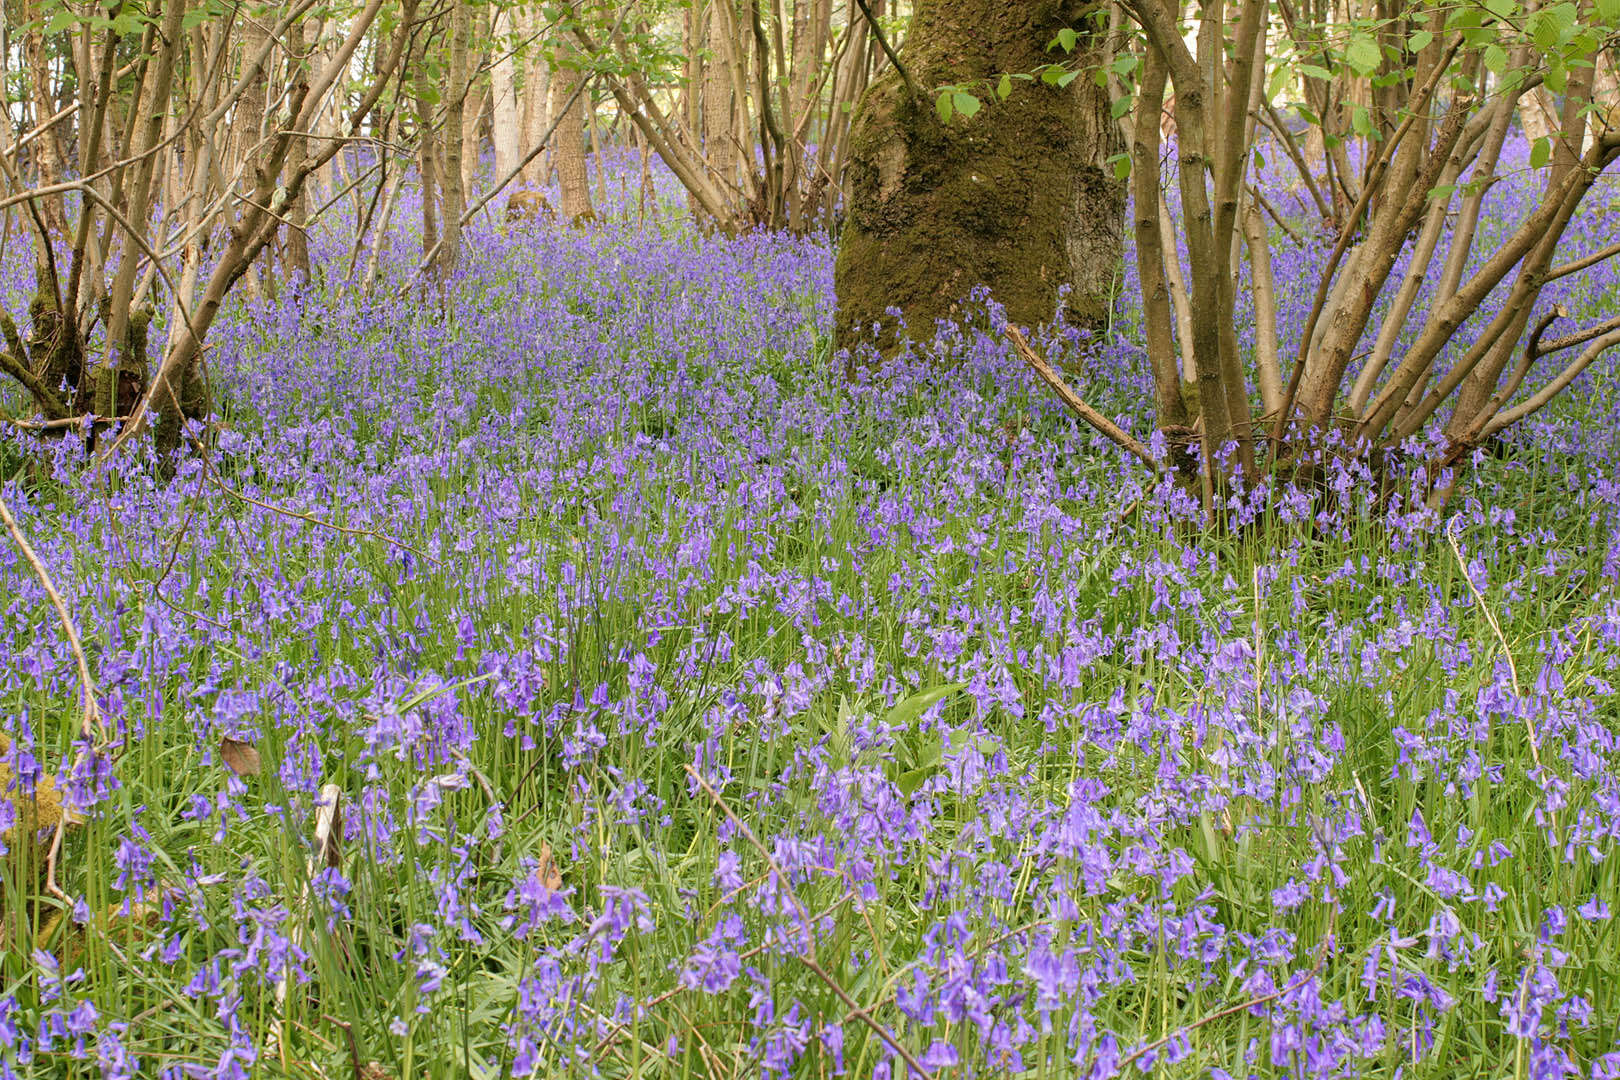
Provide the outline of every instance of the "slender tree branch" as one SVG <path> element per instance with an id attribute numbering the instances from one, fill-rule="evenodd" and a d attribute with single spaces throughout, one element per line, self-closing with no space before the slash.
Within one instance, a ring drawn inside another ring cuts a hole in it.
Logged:
<path id="1" fill-rule="evenodd" d="M 36 578 L 46 593 L 62 627 L 75 661 L 82 694 L 80 733 L 87 742 L 98 733 L 105 740 L 106 733 L 101 721 L 96 688 L 76 626 L 50 574 L 23 533 L 4 498 L 0 495 L 0 518 Z"/>
<path id="2" fill-rule="evenodd" d="M 1620 254 L 1620 243 L 1614 243 L 1600 250 L 1567 263 L 1549 269 L 1544 279 L 1545 284 L 1581 271 L 1603 262 Z"/>
<path id="3" fill-rule="evenodd" d="M 1032 349 L 1023 333 L 1016 326 L 1008 325 L 1005 334 L 1021 357 L 1057 394 L 1066 406 L 1084 421 L 1121 447 L 1140 459 L 1156 473 L 1162 472 L 1163 466 L 1153 456 L 1145 445 L 1080 398 L 1067 384 L 1053 367 Z"/>
<path id="4" fill-rule="evenodd" d="M 879 1022 L 840 985 L 831 976 L 815 957 L 811 949 L 793 953 L 807 967 L 881 1040 L 919 1076 L 926 1078 L 933 1075 L 888 1029 Z M 739 818 L 719 792 L 689 764 L 683 766 L 688 776 L 701 788 L 765 861 L 781 882 L 786 894 L 797 910 L 807 936 L 811 933 L 811 923 L 808 911 L 793 889 L 791 881 L 748 824 Z"/>
<path id="5" fill-rule="evenodd" d="M 858 5 L 881 49 L 900 75 L 913 98 L 922 96 L 919 87 L 892 47 L 877 20 L 874 16 L 867 0 L 856 0 Z"/>

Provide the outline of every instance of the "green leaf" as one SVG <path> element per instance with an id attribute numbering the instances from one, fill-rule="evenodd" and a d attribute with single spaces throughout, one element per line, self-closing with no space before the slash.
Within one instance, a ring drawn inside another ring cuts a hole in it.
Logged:
<path id="1" fill-rule="evenodd" d="M 1506 52 L 1500 45 L 1493 42 L 1484 49 L 1483 56 L 1483 61 L 1487 69 L 1493 73 L 1500 76 L 1505 72 L 1508 58 Z"/>
<path id="2" fill-rule="evenodd" d="M 940 753 L 935 753 L 936 760 L 927 764 L 901 773 L 893 779 L 903 797 L 909 798 L 925 783 L 937 766 Z"/>
<path id="3" fill-rule="evenodd" d="M 1009 75 L 1003 74 L 998 83 L 996 92 L 999 99 L 1006 100 L 1009 96 L 1012 89 L 1012 81 Z"/>
<path id="4" fill-rule="evenodd" d="M 1549 137 L 1543 136 L 1533 142 L 1530 153 L 1530 164 L 1532 168 L 1541 168 L 1546 166 L 1550 160 L 1551 146 Z"/>
<path id="5" fill-rule="evenodd" d="M 945 91 L 939 95 L 936 101 L 936 111 L 942 123 L 950 123 L 954 110 L 951 91 Z"/>
<path id="6" fill-rule="evenodd" d="M 1330 71 L 1317 65 L 1307 64 L 1302 64 L 1300 68 L 1301 73 L 1308 77 L 1323 81 L 1331 81 L 1333 77 Z"/>
<path id="7" fill-rule="evenodd" d="M 1066 71 L 1061 73 L 1056 81 L 1056 85 L 1060 88 L 1068 87 L 1079 75 L 1079 71 Z"/>
<path id="8" fill-rule="evenodd" d="M 1427 47 L 1434 41 L 1434 34 L 1427 30 L 1420 30 L 1413 33 L 1408 39 L 1408 47 L 1413 53 L 1420 52 Z"/>
<path id="9" fill-rule="evenodd" d="M 1529 27 L 1532 40 L 1543 53 L 1550 52 L 1556 48 L 1561 38 L 1559 27 L 1548 11 L 1544 10 L 1536 13 L 1530 20 Z"/>
<path id="10" fill-rule="evenodd" d="M 1376 42 L 1369 36 L 1358 34 L 1350 39 L 1345 51 L 1345 60 L 1358 75 L 1367 76 L 1376 71 L 1381 62 L 1382 54 Z"/>
<path id="11" fill-rule="evenodd" d="M 967 684 L 963 682 L 955 682 L 936 686 L 917 692 L 897 703 L 883 718 L 883 724 L 892 727 L 911 727 L 928 708 L 965 688 Z"/>
<path id="12" fill-rule="evenodd" d="M 1268 81 L 1265 96 L 1268 101 L 1275 98 L 1286 86 L 1290 75 L 1286 67 L 1280 66 L 1274 69 Z"/>
<path id="13" fill-rule="evenodd" d="M 981 108 L 981 103 L 975 95 L 962 91 L 957 91 L 952 96 L 952 104 L 956 112 L 967 118 L 973 117 Z"/>
<path id="14" fill-rule="evenodd" d="M 1133 54 L 1127 54 L 1119 57 L 1114 61 L 1112 66 L 1113 72 L 1123 78 L 1135 71 L 1140 62 L 1138 57 Z"/>
<path id="15" fill-rule="evenodd" d="M 1352 115 L 1352 128 L 1359 135 L 1366 137 L 1372 133 L 1372 127 L 1369 110 L 1364 106 L 1357 106 Z"/>
<path id="16" fill-rule="evenodd" d="M 1620 0 L 1596 0 L 1596 11 L 1599 17 L 1604 23 L 1612 25 L 1620 23 Z"/>
<path id="17" fill-rule="evenodd" d="M 1544 84 L 1549 91 L 1555 94 L 1562 94 L 1566 89 L 1568 74 L 1567 68 L 1553 57 L 1549 57 L 1548 67 L 1544 74 L 1543 79 Z"/>
<path id="18" fill-rule="evenodd" d="M 1056 39 L 1059 46 L 1067 53 L 1072 53 L 1077 42 L 1077 33 L 1071 28 L 1066 27 L 1059 30 Z"/>
<path id="19" fill-rule="evenodd" d="M 72 9 L 64 7 L 53 15 L 46 24 L 44 32 L 47 36 L 58 34 L 71 28 L 77 24 L 78 19 L 76 14 Z"/>
<path id="20" fill-rule="evenodd" d="M 1116 179 L 1122 181 L 1128 179 L 1132 170 L 1132 162 L 1127 154 L 1118 154 L 1113 157 L 1113 168 Z"/>
<path id="21" fill-rule="evenodd" d="M 1132 99 L 1126 95 L 1113 100 L 1111 104 L 1111 114 L 1112 118 L 1117 120 L 1125 115 L 1130 109 L 1132 105 Z"/>

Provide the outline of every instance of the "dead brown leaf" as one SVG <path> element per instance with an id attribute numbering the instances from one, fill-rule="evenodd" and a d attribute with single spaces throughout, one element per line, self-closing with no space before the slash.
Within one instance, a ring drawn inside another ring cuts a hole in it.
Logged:
<path id="1" fill-rule="evenodd" d="M 320 794 L 320 805 L 316 813 L 315 844 L 318 856 L 328 868 L 338 868 L 341 864 L 341 848 L 343 836 L 343 819 L 338 812 L 342 792 L 334 783 L 322 786 Z"/>
<path id="2" fill-rule="evenodd" d="M 556 892 L 563 888 L 564 882 L 559 870 L 554 861 L 552 850 L 549 843 L 543 843 L 540 855 L 539 863 L 533 872 L 536 882 L 551 892 Z"/>
<path id="3" fill-rule="evenodd" d="M 261 774 L 261 756 L 252 744 L 229 737 L 222 737 L 220 745 L 221 755 L 229 768 L 239 777 Z"/>

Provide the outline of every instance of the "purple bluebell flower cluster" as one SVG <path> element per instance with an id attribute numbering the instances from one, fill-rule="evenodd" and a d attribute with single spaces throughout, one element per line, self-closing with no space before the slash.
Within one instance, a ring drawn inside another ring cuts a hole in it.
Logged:
<path id="1" fill-rule="evenodd" d="M 335 226 L 311 235 L 325 278 L 222 319 L 208 363 L 225 405 L 210 450 L 163 483 L 137 461 L 95 474 L 72 443 L 0 434 L 0 483 L 80 622 L 113 743 L 77 744 L 75 666 L 36 582 L 11 548 L 0 548 L 0 709 L 6 782 L 24 800 L 48 775 L 85 821 L 64 831 L 58 875 L 67 901 L 8 869 L 0 918 L 0 1076 L 208 1077 L 345 1074 L 353 1052 L 395 1076 L 906 1076 L 913 1065 L 936 1076 L 1618 1076 L 1614 853 L 1620 830 L 1620 486 L 1612 443 L 1620 408 L 1607 367 L 1516 437 L 1514 455 L 1478 462 L 1443 515 L 1411 497 L 1381 505 L 1364 464 L 1346 461 L 1321 495 L 1265 487 L 1232 495 L 1234 513 L 1263 527 L 1212 538 L 1197 531 L 1200 508 L 1063 413 L 1006 351 L 990 309 L 846 384 L 829 350 L 831 250 L 812 238 L 697 238 L 667 221 L 633 224 L 635 200 L 582 231 L 476 225 L 448 302 L 358 298 L 335 273 L 351 240 Z M 1128 314 L 1106 340 L 1045 327 L 1038 346 L 1076 371 L 1090 401 L 1139 430 L 1148 386 Z M 1558 283 L 1572 308 L 1613 304 L 1617 284 L 1600 276 Z M 312 841 L 324 785 L 342 791 L 333 860 Z M 222 759 L 222 737 L 253 744 L 265 767 L 240 777 Z M 1278 266 L 1283 305 L 1309 306 L 1305 276 Z M 401 232 L 384 254 L 398 282 L 420 243 Z M 44 839 L 18 836 L 16 798 L 0 804 L 10 850 Z M 1613 195 L 1588 207 L 1594 237 L 1615 214 Z M 1 286 L 15 300 L 27 268 L 7 264 Z"/>

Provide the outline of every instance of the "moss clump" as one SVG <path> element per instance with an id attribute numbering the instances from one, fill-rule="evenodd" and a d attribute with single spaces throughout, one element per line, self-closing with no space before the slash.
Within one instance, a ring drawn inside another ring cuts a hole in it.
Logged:
<path id="1" fill-rule="evenodd" d="M 1087 78 L 1062 87 L 1017 80 L 1005 101 L 990 96 L 976 116 L 942 122 L 931 99 L 915 95 L 893 70 L 863 96 L 850 136 L 851 198 L 836 265 L 837 345 L 846 349 L 869 339 L 876 323 L 879 352 L 889 353 L 898 341 L 898 325 L 887 309 L 899 308 L 911 333 L 927 338 L 938 320 L 955 318 L 960 302 L 978 286 L 986 286 L 1014 322 L 1028 325 L 1052 319 L 1062 290 L 1070 289 L 1066 315 L 1077 325 L 1104 324 L 1123 238 L 1124 187 L 1101 164 L 1117 142 L 1105 95 Z M 1053 2 L 1028 7 L 963 1 L 919 0 L 905 58 L 918 86 L 967 83 L 1012 71 L 1030 71 L 1051 61 L 1044 47 L 1062 27 L 1087 33 L 1089 5 Z"/>
<path id="2" fill-rule="evenodd" d="M 70 971 L 79 966 L 84 958 L 89 937 L 93 933 L 122 949 L 144 944 L 161 938 L 164 924 L 162 905 L 155 903 L 130 903 L 128 910 L 120 903 L 111 906 L 85 924 L 73 923 L 60 908 L 52 913 L 35 936 L 34 943 L 36 949 L 53 952 L 63 971 Z"/>
<path id="3" fill-rule="evenodd" d="M 48 829 L 54 829 L 63 817 L 61 796 L 54 779 L 47 775 L 40 778 L 33 792 L 25 794 L 13 774 L 12 768 L 5 758 L 11 752 L 11 739 L 0 733 L 0 796 L 11 804 L 16 824 L 0 835 L 8 848 L 18 847 L 19 838 Z"/>
<path id="4" fill-rule="evenodd" d="M 65 813 L 61 795 L 53 778 L 42 775 L 32 792 L 24 792 L 7 757 L 11 750 L 11 739 L 0 733 L 0 797 L 8 804 L 6 816 L 12 822 L 0 835 L 6 850 L 0 858 L 0 947 L 6 947 L 11 940 L 30 938 L 31 920 L 38 917 L 40 905 L 35 902 L 45 875 L 46 860 L 53 833 L 64 820 Z"/>

